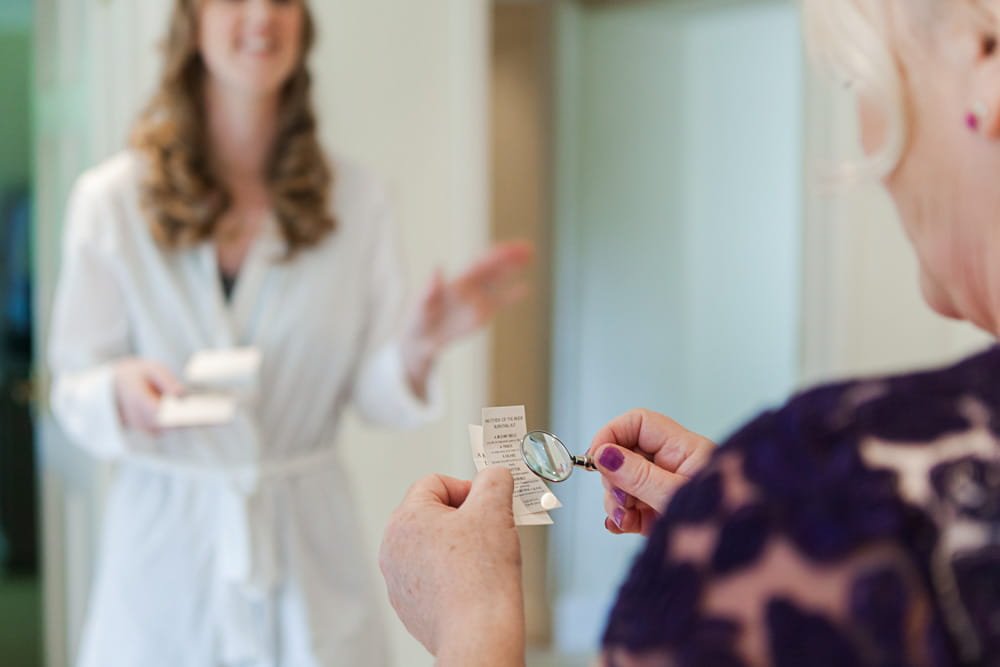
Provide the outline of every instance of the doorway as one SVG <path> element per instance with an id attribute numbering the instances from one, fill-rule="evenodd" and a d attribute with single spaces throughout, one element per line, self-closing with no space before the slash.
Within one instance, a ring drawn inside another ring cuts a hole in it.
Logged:
<path id="1" fill-rule="evenodd" d="M 803 65 L 797 7 L 792 0 L 636 1 L 630 2 L 559 2 L 557 20 L 555 131 L 554 294 L 551 424 L 566 441 L 584 449 L 601 425 L 630 408 L 645 407 L 665 413 L 692 429 L 718 441 L 755 412 L 786 397 L 798 382 L 802 169 Z M 596 651 L 608 608 L 641 540 L 612 536 L 604 530 L 603 489 L 595 480 L 576 475 L 562 487 L 563 510 L 550 535 L 554 642 L 563 652 Z"/>
<path id="2" fill-rule="evenodd" d="M 42 664 L 38 488 L 32 404 L 32 366 L 34 323 L 32 308 L 31 234 L 33 201 L 31 120 L 33 39 L 31 25 L 31 1 L 18 0 L 5 3 L 0 12 L 0 88 L 5 92 L 0 102 L 0 155 L 4 156 L 0 164 L 0 656 L 4 665 L 12 667 L 36 667 Z"/>
<path id="3" fill-rule="evenodd" d="M 582 450 L 599 427 L 628 408 L 647 407 L 666 413 L 693 429 L 719 440 L 754 412 L 786 396 L 799 381 L 804 73 L 797 11 L 793 0 L 631 1 L 563 0 L 542 3 L 497 1 L 493 10 L 493 231 L 519 227 L 543 247 L 542 295 L 518 323 L 545 321 L 548 326 L 495 337 L 494 378 L 511 382 L 493 386 L 502 403 L 534 401 L 538 406 L 528 421 L 551 429 Z M 641 540 L 610 536 L 603 528 L 602 488 L 581 475 L 561 486 L 556 525 L 527 543 L 525 587 L 530 638 L 552 649 L 532 654 L 532 664 L 587 665 L 596 651 L 609 603 Z M 495 362 L 508 340 L 534 341 L 538 355 L 519 365 Z M 548 568 L 532 576 L 532 557 L 547 552 Z M 544 362 L 549 372 L 527 377 Z"/>

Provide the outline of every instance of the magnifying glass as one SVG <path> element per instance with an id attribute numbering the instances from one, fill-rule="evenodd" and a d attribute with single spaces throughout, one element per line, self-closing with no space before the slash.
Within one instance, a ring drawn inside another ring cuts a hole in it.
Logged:
<path id="1" fill-rule="evenodd" d="M 568 479 L 576 465 L 592 472 L 597 469 L 591 457 L 586 455 L 582 456 L 573 455 L 565 445 L 554 435 L 545 431 L 533 431 L 526 434 L 522 440 L 522 457 L 527 467 L 536 475 L 551 482 L 562 482 Z"/>

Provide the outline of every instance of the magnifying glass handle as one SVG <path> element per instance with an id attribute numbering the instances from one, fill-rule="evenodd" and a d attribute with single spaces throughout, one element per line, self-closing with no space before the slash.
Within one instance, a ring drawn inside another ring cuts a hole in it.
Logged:
<path id="1" fill-rule="evenodd" d="M 582 467 L 589 471 L 596 471 L 597 468 L 593 461 L 592 457 L 588 455 L 581 456 L 573 455 L 572 458 L 573 465 Z"/>

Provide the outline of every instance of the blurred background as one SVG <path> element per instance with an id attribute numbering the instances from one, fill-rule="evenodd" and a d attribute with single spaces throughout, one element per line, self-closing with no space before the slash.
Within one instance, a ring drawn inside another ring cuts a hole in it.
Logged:
<path id="1" fill-rule="evenodd" d="M 549 428 L 580 452 L 603 423 L 633 406 L 657 409 L 712 438 L 721 439 L 743 420 L 803 385 L 848 374 L 909 368 L 951 359 L 988 342 L 968 327 L 937 320 L 920 302 L 915 268 L 887 199 L 874 185 L 836 186 L 830 177 L 839 161 L 857 157 L 851 102 L 845 92 L 826 85 L 805 66 L 795 0 L 316 0 L 312 4 L 321 36 L 313 64 L 322 132 L 327 144 L 371 167 L 390 186 L 412 284 L 422 285 L 437 265 L 455 270 L 495 238 L 530 237 L 540 250 L 533 297 L 502 317 L 493 331 L 447 356 L 443 371 L 449 406 L 443 421 L 415 433 L 375 432 L 351 421 L 341 439 L 361 496 L 372 563 L 384 522 L 412 479 L 432 471 L 468 476 L 472 470 L 466 431 L 485 405 L 525 404 L 530 428 Z M 45 404 L 46 378 L 41 362 L 67 192 L 78 173 L 124 146 L 134 116 L 157 80 L 157 50 L 170 0 L 1 0 L 0 5 L 0 525 L 0 662 L 4 667 L 69 666 L 77 646 L 96 550 L 104 489 L 113 470 L 96 465 L 68 444 L 52 423 Z M 638 542 L 605 533 L 599 482 L 579 474 L 558 490 L 564 504 L 553 528 L 523 531 L 531 666 L 583 666 L 593 656 L 609 603 Z M 432 661 L 396 621 L 385 603 L 398 665 L 430 665 Z"/>

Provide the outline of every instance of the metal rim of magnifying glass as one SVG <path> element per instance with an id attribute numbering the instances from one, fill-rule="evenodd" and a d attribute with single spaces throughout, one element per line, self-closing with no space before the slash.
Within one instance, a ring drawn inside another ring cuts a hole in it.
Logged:
<path id="1" fill-rule="evenodd" d="M 578 457 L 574 456 L 562 441 L 558 437 L 551 433 L 543 430 L 535 430 L 525 434 L 521 442 L 521 449 L 522 459 L 527 467 L 533 473 L 546 480 L 555 483 L 560 483 L 568 480 L 572 473 L 574 465 Z M 559 444 L 559 445 L 567 454 L 571 465 L 566 476 L 562 478 L 555 478 L 539 472 L 531 465 L 526 454 L 525 443 L 529 437 L 536 434 L 547 436 Z"/>

